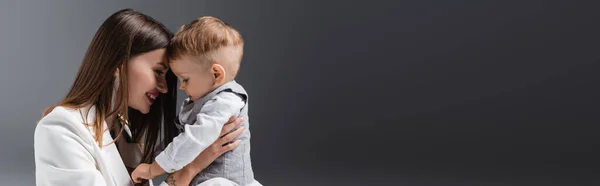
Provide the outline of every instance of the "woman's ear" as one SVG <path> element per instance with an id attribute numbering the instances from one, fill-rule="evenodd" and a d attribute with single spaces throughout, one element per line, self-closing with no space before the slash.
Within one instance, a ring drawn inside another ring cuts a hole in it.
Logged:
<path id="1" fill-rule="evenodd" d="M 213 64 L 211 67 L 211 71 L 213 74 L 214 80 L 216 85 L 217 84 L 221 84 L 224 80 L 226 76 L 226 74 L 225 70 L 223 66 L 219 64 Z"/>

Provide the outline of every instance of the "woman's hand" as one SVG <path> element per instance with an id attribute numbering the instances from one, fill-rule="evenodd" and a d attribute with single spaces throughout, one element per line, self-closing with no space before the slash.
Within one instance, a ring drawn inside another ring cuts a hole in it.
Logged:
<path id="1" fill-rule="evenodd" d="M 194 176 L 200 172 L 213 162 L 216 158 L 220 157 L 223 153 L 227 152 L 235 148 L 240 144 L 240 140 L 232 141 L 236 138 L 242 133 L 244 128 L 242 127 L 236 128 L 241 124 L 242 120 L 241 118 L 231 117 L 229 121 L 225 124 L 220 134 L 220 138 L 218 139 L 203 151 L 189 164 L 187 165 L 181 170 L 169 175 L 165 181 L 167 184 L 172 186 L 177 185 L 189 185 Z M 231 130 L 236 129 L 233 131 Z"/>
<path id="2" fill-rule="evenodd" d="M 209 165 L 217 158 L 221 156 L 225 152 L 232 150 L 238 146 L 240 142 L 239 140 L 233 141 L 236 138 L 243 132 L 244 127 L 237 127 L 241 124 L 242 120 L 234 117 L 232 117 L 224 126 L 220 134 L 220 138 L 213 143 L 196 157 L 187 167 L 189 167 L 193 170 L 195 170 L 197 174 Z M 235 129 L 235 131 L 231 130 Z"/>

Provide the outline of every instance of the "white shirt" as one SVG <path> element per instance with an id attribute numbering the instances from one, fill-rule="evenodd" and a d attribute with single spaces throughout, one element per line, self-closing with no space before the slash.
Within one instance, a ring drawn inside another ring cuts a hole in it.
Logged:
<path id="1" fill-rule="evenodd" d="M 156 163 L 167 172 L 171 173 L 180 170 L 185 166 L 190 163 L 203 151 L 211 144 L 218 139 L 224 124 L 228 121 L 230 117 L 239 114 L 245 103 L 241 98 L 234 93 L 224 92 L 217 95 L 203 105 L 201 109 L 198 113 L 193 113 L 196 118 L 195 123 L 184 123 L 185 130 L 174 138 L 172 142 L 155 158 Z"/>

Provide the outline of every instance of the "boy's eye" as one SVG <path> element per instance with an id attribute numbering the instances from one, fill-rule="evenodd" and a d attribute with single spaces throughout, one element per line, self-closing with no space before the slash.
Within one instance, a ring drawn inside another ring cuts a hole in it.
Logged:
<path id="1" fill-rule="evenodd" d="M 188 81 L 187 77 L 186 79 L 183 79 L 184 84 L 185 83 L 189 82 Z"/>

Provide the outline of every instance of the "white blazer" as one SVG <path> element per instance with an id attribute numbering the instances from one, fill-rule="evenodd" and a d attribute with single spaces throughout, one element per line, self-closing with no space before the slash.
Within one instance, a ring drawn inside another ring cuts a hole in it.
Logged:
<path id="1" fill-rule="evenodd" d="M 34 132 L 34 153 L 35 163 L 36 185 L 41 186 L 131 186 L 134 184 L 114 143 L 107 145 L 114 140 L 107 129 L 106 123 L 104 123 L 103 146 L 101 149 L 95 141 L 93 129 L 84 125 L 82 114 L 86 113 L 84 109 L 79 109 L 75 110 L 62 107 L 56 107 L 53 111 L 39 121 Z M 90 110 L 87 121 L 93 121 L 95 115 L 93 106 Z"/>

